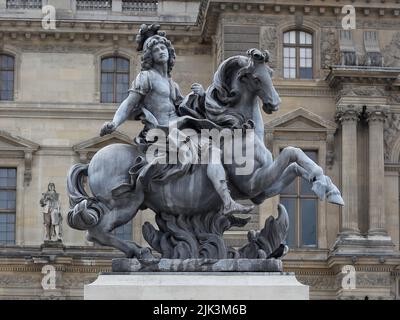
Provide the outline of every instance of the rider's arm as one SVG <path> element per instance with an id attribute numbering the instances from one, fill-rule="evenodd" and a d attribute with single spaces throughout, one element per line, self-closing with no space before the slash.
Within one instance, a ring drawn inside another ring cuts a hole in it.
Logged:
<path id="1" fill-rule="evenodd" d="M 116 112 L 112 121 L 110 122 L 106 122 L 102 127 L 100 131 L 100 136 L 112 133 L 116 128 L 129 119 L 132 113 L 136 108 L 140 108 L 142 99 L 151 89 L 151 85 L 148 71 L 143 71 L 138 74 L 137 78 L 133 81 L 131 89 L 129 89 L 129 94 L 127 98 L 122 102 Z"/>
<path id="2" fill-rule="evenodd" d="M 113 121 L 113 122 L 117 128 L 119 126 L 127 120 L 134 109 L 139 106 L 142 97 L 140 93 L 131 90 L 128 96 L 120 105 L 114 116 Z"/>

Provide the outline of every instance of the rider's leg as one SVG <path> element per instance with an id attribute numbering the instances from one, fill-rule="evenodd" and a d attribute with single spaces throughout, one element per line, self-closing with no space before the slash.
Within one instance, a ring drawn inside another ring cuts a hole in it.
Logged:
<path id="1" fill-rule="evenodd" d="M 223 214 L 227 215 L 234 213 L 249 213 L 255 206 L 245 206 L 238 203 L 233 200 L 230 194 L 229 189 L 227 183 L 226 173 L 221 161 L 220 150 L 216 148 L 212 148 L 210 161 L 207 166 L 207 176 L 211 181 L 215 189 L 221 198 L 223 202 Z"/>

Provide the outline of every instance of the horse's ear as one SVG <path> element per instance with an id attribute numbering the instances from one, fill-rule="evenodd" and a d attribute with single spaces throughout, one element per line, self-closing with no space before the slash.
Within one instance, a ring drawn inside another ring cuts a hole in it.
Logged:
<path id="1" fill-rule="evenodd" d="M 267 64 L 269 62 L 270 58 L 270 54 L 268 50 L 264 50 L 264 60 Z"/>
<path id="2" fill-rule="evenodd" d="M 247 50 L 247 55 L 250 57 L 252 57 L 253 53 L 255 49 L 253 48 Z"/>
<path id="3" fill-rule="evenodd" d="M 253 48 L 247 51 L 248 56 L 256 63 L 260 63 L 265 61 L 265 55 L 263 51 L 262 53 L 259 49 Z"/>

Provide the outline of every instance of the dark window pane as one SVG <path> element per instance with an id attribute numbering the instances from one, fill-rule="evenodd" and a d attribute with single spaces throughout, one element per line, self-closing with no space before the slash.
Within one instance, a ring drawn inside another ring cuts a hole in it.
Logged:
<path id="1" fill-rule="evenodd" d="M 101 70 L 104 71 L 114 71 L 114 58 L 105 58 L 107 59 L 103 59 L 102 62 Z"/>
<path id="2" fill-rule="evenodd" d="M 129 70 L 129 60 L 122 58 L 117 58 L 117 71 L 124 72 L 128 72 Z"/>
<path id="3" fill-rule="evenodd" d="M 7 173 L 8 177 L 16 177 L 16 169 L 7 169 Z"/>
<path id="4" fill-rule="evenodd" d="M 14 244 L 15 242 L 15 215 L 14 213 L 6 214 L 0 213 L 0 244 Z"/>
<path id="5" fill-rule="evenodd" d="M 300 74 L 300 78 L 303 79 L 312 79 L 312 68 L 299 68 Z"/>
<path id="6" fill-rule="evenodd" d="M 301 225 L 302 231 L 302 245 L 306 245 L 315 246 L 317 243 L 316 235 L 317 217 L 317 200 L 313 199 L 301 199 L 301 219 L 302 227 Z"/>
<path id="7" fill-rule="evenodd" d="M 129 84 L 129 60 L 123 58 L 115 57 L 110 58 L 102 59 L 101 89 L 101 102 L 107 103 L 111 103 L 120 102 L 124 100 L 128 94 Z"/>
<path id="8" fill-rule="evenodd" d="M 292 199 L 283 197 L 281 196 L 280 202 L 286 209 L 288 213 L 289 219 L 289 229 L 288 236 L 286 240 L 286 244 L 290 247 L 291 245 L 292 247 L 296 246 L 296 222 L 295 218 L 296 210 L 296 199 Z"/>

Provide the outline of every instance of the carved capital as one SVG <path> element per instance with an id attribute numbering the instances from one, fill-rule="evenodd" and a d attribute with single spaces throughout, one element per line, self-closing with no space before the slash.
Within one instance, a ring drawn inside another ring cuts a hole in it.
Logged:
<path id="1" fill-rule="evenodd" d="M 345 106 L 339 106 L 337 107 L 336 120 L 341 123 L 348 122 L 355 122 L 359 121 L 362 110 L 361 106 L 347 105 Z"/>
<path id="2" fill-rule="evenodd" d="M 376 121 L 384 123 L 387 117 L 388 117 L 389 109 L 387 106 L 368 106 L 366 110 L 367 121 L 370 122 L 374 122 Z"/>

